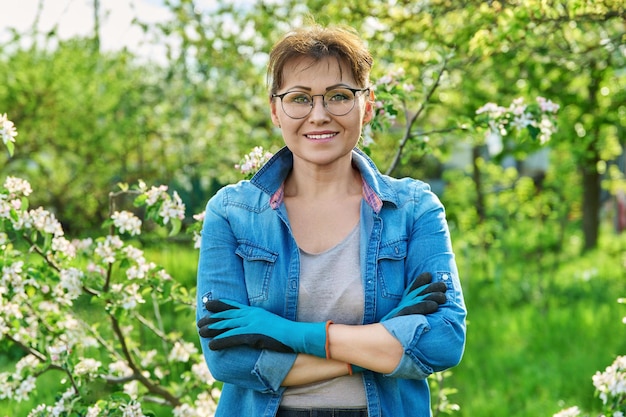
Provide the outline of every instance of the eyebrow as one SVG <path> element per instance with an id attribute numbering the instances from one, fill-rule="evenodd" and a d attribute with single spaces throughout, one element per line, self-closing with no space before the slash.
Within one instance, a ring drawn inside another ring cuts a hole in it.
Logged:
<path id="1" fill-rule="evenodd" d="M 329 91 L 339 87 L 353 88 L 355 88 L 345 83 L 339 83 L 326 87 L 325 91 Z M 304 86 L 297 85 L 291 87 L 287 89 L 287 91 L 300 90 L 308 91 L 308 92 L 312 91 L 312 88 Z"/>

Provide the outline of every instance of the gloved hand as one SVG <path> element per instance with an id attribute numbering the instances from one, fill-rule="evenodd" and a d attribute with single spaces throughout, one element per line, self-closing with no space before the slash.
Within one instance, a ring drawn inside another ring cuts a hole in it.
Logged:
<path id="1" fill-rule="evenodd" d="M 261 308 L 249 306 L 229 300 L 210 300 L 205 305 L 208 311 L 215 313 L 208 317 L 203 318 L 198 321 L 199 333 L 202 337 L 213 338 L 209 344 L 210 349 L 219 350 L 235 346 L 246 345 L 260 349 L 268 349 L 279 352 L 289 352 L 304 353 L 326 358 L 327 322 L 310 323 L 291 321 L 269 312 Z"/>
<path id="2" fill-rule="evenodd" d="M 438 310 L 439 305 L 446 302 L 446 298 L 445 293 L 448 287 L 442 282 L 432 283 L 432 275 L 428 272 L 424 272 L 414 279 L 410 286 L 404 292 L 399 304 L 382 318 L 381 322 L 395 317 L 407 315 L 418 314 L 426 315 L 433 313 Z M 366 369 L 353 364 L 351 364 L 352 373 L 362 372 Z"/>
<path id="3" fill-rule="evenodd" d="M 432 283 L 432 275 L 428 272 L 424 272 L 418 276 L 404 292 L 398 306 L 385 315 L 381 320 L 381 322 L 389 319 L 393 317 L 416 314 L 420 314 L 425 315 L 433 313 L 438 310 L 439 305 L 446 302 L 446 298 L 445 294 L 447 287 L 445 283 L 441 282 Z"/>

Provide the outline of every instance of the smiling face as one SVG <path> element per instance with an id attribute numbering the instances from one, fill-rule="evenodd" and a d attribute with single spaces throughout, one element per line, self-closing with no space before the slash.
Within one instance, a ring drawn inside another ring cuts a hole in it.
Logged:
<path id="1" fill-rule="evenodd" d="M 294 91 L 306 92 L 313 97 L 314 105 L 309 115 L 301 119 L 293 119 L 285 114 L 279 98 L 272 98 L 271 103 L 271 114 L 274 124 L 281 127 L 285 144 L 294 154 L 294 167 L 301 163 L 324 166 L 342 161 L 350 161 L 352 151 L 359 139 L 363 125 L 371 120 L 374 112 L 367 92 L 357 93 L 355 106 L 350 112 L 342 116 L 335 116 L 328 112 L 323 105 L 321 96 L 329 90 L 339 87 L 360 88 L 347 65 L 330 56 L 317 61 L 307 58 L 297 58 L 286 63 L 283 70 L 283 80 L 279 93 Z"/>

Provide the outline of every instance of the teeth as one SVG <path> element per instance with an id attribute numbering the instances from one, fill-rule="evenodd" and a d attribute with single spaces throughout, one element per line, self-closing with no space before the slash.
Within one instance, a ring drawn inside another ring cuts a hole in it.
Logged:
<path id="1" fill-rule="evenodd" d="M 308 138 L 313 139 L 325 139 L 330 138 L 334 136 L 334 134 L 318 134 L 314 135 L 307 135 Z"/>

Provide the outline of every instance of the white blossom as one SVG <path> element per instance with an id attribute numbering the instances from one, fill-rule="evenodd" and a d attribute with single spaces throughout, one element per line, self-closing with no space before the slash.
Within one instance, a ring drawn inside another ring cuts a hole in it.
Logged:
<path id="1" fill-rule="evenodd" d="M 120 284 L 114 284 L 112 287 L 113 292 L 120 293 L 122 298 L 121 303 L 122 308 L 129 310 L 133 309 L 139 304 L 145 303 L 145 301 L 139 293 L 140 287 L 136 284 L 126 285 L 128 286 L 124 287 Z"/>
<path id="2" fill-rule="evenodd" d="M 9 176 L 5 181 L 4 188 L 6 188 L 10 195 L 15 196 L 24 195 L 22 196 L 27 196 L 32 193 L 32 189 L 30 183 L 26 180 L 15 177 Z"/>
<path id="3" fill-rule="evenodd" d="M 574 406 L 563 410 L 553 415 L 553 417 L 575 417 L 580 416 L 581 412 L 578 406 Z"/>
<path id="4" fill-rule="evenodd" d="M 116 251 L 123 247 L 123 242 L 118 235 L 108 235 L 104 241 L 99 241 L 96 247 L 95 253 L 102 258 L 103 262 L 111 264 L 116 261 Z"/>
<path id="5" fill-rule="evenodd" d="M 124 210 L 125 211 L 116 211 L 112 214 L 111 218 L 114 222 L 114 226 L 118 229 L 120 233 L 124 233 L 128 232 L 132 236 L 141 234 L 141 229 L 142 223 L 140 219 L 132 213 Z"/>
<path id="6" fill-rule="evenodd" d="M 618 356 L 615 360 L 612 365 L 608 366 L 603 373 L 597 372 L 592 378 L 594 386 L 599 393 L 600 398 L 606 405 L 613 397 L 626 398 L 626 356 Z"/>
<path id="7" fill-rule="evenodd" d="M 89 407 L 88 407 L 86 416 L 84 417 L 98 417 L 102 411 L 98 405 L 97 404 Z"/>
<path id="8" fill-rule="evenodd" d="M 215 380 L 210 371 L 205 361 L 201 361 L 193 365 L 191 369 L 192 373 L 208 385 L 212 385 L 215 381 Z"/>
<path id="9" fill-rule="evenodd" d="M 146 203 L 148 207 L 156 204 L 160 199 L 166 198 L 167 194 L 168 187 L 164 185 L 160 185 L 159 187 L 150 187 L 152 188 L 144 193 L 147 195 Z"/>
<path id="10" fill-rule="evenodd" d="M 9 120 L 6 113 L 4 114 L 0 114 L 0 135 L 5 145 L 11 142 L 15 142 L 15 138 L 18 134 L 13 122 Z"/>
<path id="11" fill-rule="evenodd" d="M 139 393 L 139 382 L 136 380 L 134 380 L 124 384 L 123 389 L 124 393 L 125 393 L 130 396 L 133 400 L 137 400 Z"/>
<path id="12" fill-rule="evenodd" d="M 76 255 L 76 247 L 69 240 L 62 236 L 52 238 L 52 250 L 62 254 L 70 258 L 74 258 Z"/>
<path id="13" fill-rule="evenodd" d="M 168 358 L 170 361 L 183 362 L 188 362 L 191 355 L 197 353 L 198 351 L 194 344 L 189 342 L 184 343 L 176 342 L 169 355 Z"/>
<path id="14" fill-rule="evenodd" d="M 538 96 L 536 100 L 539 105 L 542 112 L 549 113 L 557 113 L 560 107 L 559 105 L 552 102 L 552 101 L 540 96 Z"/>
<path id="15" fill-rule="evenodd" d="M 102 365 L 102 363 L 92 358 L 84 358 L 74 367 L 74 371 L 77 376 L 86 375 L 94 375 Z"/>
<path id="16" fill-rule="evenodd" d="M 43 233 L 51 234 L 55 236 L 62 236 L 64 233 L 61 225 L 56 218 L 52 213 L 48 211 L 43 209 L 42 207 L 38 207 L 37 209 L 29 211 L 29 215 L 32 221 L 32 224 L 35 229 Z"/>
<path id="17" fill-rule="evenodd" d="M 193 240 L 194 244 L 193 245 L 194 249 L 200 249 L 201 246 L 202 236 L 200 232 L 194 231 L 193 234 Z"/>
<path id="18" fill-rule="evenodd" d="M 125 404 L 120 406 L 120 410 L 122 410 L 122 417 L 144 417 L 143 410 L 142 412 L 141 404 L 135 401 L 131 401 L 129 404 Z"/>
<path id="19" fill-rule="evenodd" d="M 235 168 L 240 170 L 241 173 L 245 175 L 251 175 L 255 173 L 273 156 L 271 152 L 265 151 L 262 146 L 257 146 L 252 149 L 252 151 L 245 155 L 240 162 L 241 163 L 235 165 Z"/>
<path id="20" fill-rule="evenodd" d="M 159 214 L 163 219 L 163 221 L 166 225 L 170 219 L 178 218 L 179 219 L 184 219 L 185 211 L 185 207 L 180 197 L 175 190 L 171 199 L 166 199 L 163 203 L 160 209 Z"/>
<path id="21" fill-rule="evenodd" d="M 133 370 L 129 367 L 127 363 L 121 360 L 119 360 L 114 362 L 110 363 L 108 367 L 110 375 L 116 377 L 128 377 L 133 375 Z"/>

